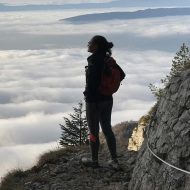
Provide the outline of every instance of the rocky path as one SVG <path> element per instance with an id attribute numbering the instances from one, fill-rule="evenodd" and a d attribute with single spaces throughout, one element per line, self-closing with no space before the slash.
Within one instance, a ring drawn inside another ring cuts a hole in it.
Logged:
<path id="1" fill-rule="evenodd" d="M 100 152 L 100 164 L 102 167 L 95 169 L 85 167 L 80 164 L 80 160 L 81 156 L 88 156 L 89 148 L 84 146 L 82 149 L 77 148 L 69 150 L 70 151 L 55 160 L 51 160 L 46 163 L 42 166 L 38 167 L 33 167 L 28 173 L 26 177 L 22 179 L 23 187 L 24 190 L 100 190 L 128 190 L 128 184 L 130 180 L 133 168 L 135 163 L 137 152 L 131 151 L 120 151 L 119 156 L 119 160 L 122 170 L 120 171 L 116 171 L 108 167 L 107 166 L 107 160 L 109 159 L 109 155 L 107 152 L 103 151 Z"/>

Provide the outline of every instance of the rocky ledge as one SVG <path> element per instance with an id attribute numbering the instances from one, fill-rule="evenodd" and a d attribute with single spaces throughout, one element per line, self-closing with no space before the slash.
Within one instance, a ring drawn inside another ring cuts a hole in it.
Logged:
<path id="1" fill-rule="evenodd" d="M 121 170 L 115 170 L 108 166 L 107 162 L 110 158 L 108 150 L 104 140 L 101 136 L 101 144 L 99 156 L 100 164 L 100 168 L 94 169 L 83 166 L 80 162 L 81 157 L 85 156 L 90 157 L 90 150 L 88 146 L 61 148 L 55 151 L 42 155 L 42 156 L 36 166 L 26 171 L 17 171 L 11 174 L 11 178 L 9 175 L 5 178 L 1 188 L 1 190 L 22 190 L 89 190 L 127 190 L 129 182 L 131 178 L 132 171 L 134 167 L 136 161 L 137 153 L 136 151 L 131 151 L 127 149 L 128 144 L 128 140 L 132 133 L 133 129 L 137 126 L 137 122 L 127 123 L 129 122 L 124 122 L 113 128 L 116 134 L 118 149 L 118 159 L 121 166 Z"/>
<path id="2" fill-rule="evenodd" d="M 71 148 L 56 160 L 50 160 L 43 165 L 39 167 L 34 167 L 26 173 L 26 176 L 19 180 L 23 183 L 19 185 L 25 190 L 89 190 L 97 190 L 101 189 L 108 190 L 117 190 L 128 189 L 128 184 L 130 180 L 132 171 L 135 163 L 137 153 L 133 151 L 124 152 L 119 155 L 120 164 L 122 169 L 117 171 L 107 166 L 107 155 L 104 151 L 100 153 L 100 163 L 101 167 L 96 169 L 87 168 L 80 164 L 80 160 L 81 156 L 90 156 L 85 152 L 88 152 L 88 147 L 82 147 L 80 148 Z"/>

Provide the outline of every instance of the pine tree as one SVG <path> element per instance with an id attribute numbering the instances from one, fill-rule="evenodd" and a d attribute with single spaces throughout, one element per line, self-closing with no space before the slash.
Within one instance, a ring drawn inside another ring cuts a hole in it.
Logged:
<path id="1" fill-rule="evenodd" d="M 179 52 L 176 53 L 176 55 L 172 61 L 172 66 L 169 75 L 166 75 L 166 78 L 162 79 L 161 78 L 161 82 L 164 86 L 163 88 L 159 88 L 152 84 L 149 85 L 149 87 L 151 91 L 155 96 L 158 99 L 163 96 L 165 87 L 168 85 L 173 77 L 179 74 L 186 69 L 190 68 L 190 52 L 188 46 L 184 45 L 186 44 L 184 42 L 179 51 Z"/>
<path id="2" fill-rule="evenodd" d="M 64 117 L 65 123 L 65 125 L 60 124 L 62 131 L 61 138 L 59 142 L 61 146 L 75 146 L 85 144 L 88 142 L 88 130 L 87 125 L 86 114 L 84 114 L 83 105 L 83 104 L 81 101 L 79 104 L 78 102 L 78 107 L 73 107 L 74 111 L 74 113 L 73 114 L 69 114 L 70 118 Z"/>
<path id="3" fill-rule="evenodd" d="M 164 83 L 165 87 L 170 82 L 172 77 L 177 75 L 179 74 L 186 69 L 190 67 L 190 52 L 188 46 L 184 45 L 186 44 L 184 42 L 179 51 L 179 52 L 176 53 L 176 55 L 172 61 L 172 67 L 170 71 L 169 75 L 167 75 L 165 79 L 161 79 L 161 82 Z"/>

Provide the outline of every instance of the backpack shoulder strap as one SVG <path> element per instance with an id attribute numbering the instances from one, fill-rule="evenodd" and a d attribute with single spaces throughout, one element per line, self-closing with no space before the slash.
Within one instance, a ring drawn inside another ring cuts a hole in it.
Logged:
<path id="1" fill-rule="evenodd" d="M 121 82 L 125 77 L 126 75 L 125 74 L 121 67 L 117 64 L 116 60 L 112 57 L 106 57 L 105 59 L 105 63 L 108 63 L 110 66 L 118 68 L 118 69 L 120 72 Z"/>

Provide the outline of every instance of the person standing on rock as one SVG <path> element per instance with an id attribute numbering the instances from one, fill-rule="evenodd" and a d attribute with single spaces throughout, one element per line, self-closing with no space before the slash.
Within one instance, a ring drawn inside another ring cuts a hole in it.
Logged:
<path id="1" fill-rule="evenodd" d="M 105 70 L 105 64 L 106 60 L 111 61 L 116 66 L 119 73 L 120 81 L 124 79 L 125 74 L 121 68 L 117 65 L 115 61 L 111 56 L 112 54 L 111 49 L 113 46 L 113 42 L 108 42 L 106 38 L 102 36 L 94 36 L 88 43 L 88 51 L 92 54 L 87 58 L 88 66 L 84 67 L 86 68 L 86 85 L 84 93 L 86 104 L 86 113 L 88 126 L 90 134 L 89 139 L 91 151 L 91 159 L 83 157 L 81 161 L 84 165 L 95 168 L 99 167 L 98 157 L 99 147 L 99 122 L 101 125 L 101 127 L 106 139 L 107 144 L 111 155 L 111 160 L 107 163 L 111 166 L 115 168 L 119 167 L 116 150 L 116 141 L 115 136 L 112 130 L 111 121 L 111 117 L 113 102 L 113 98 L 112 93 L 106 93 L 104 88 L 101 92 L 100 87 L 103 79 L 102 76 L 102 71 Z"/>

